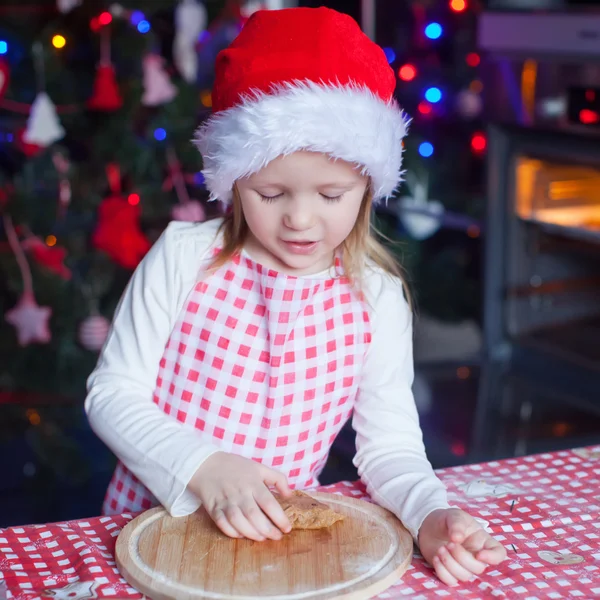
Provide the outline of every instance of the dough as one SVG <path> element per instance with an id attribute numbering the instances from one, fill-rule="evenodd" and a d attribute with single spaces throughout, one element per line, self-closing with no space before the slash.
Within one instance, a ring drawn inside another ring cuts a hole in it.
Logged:
<path id="1" fill-rule="evenodd" d="M 343 515 L 335 511 L 325 504 L 318 501 L 302 491 L 295 490 L 290 498 L 276 497 L 283 509 L 290 522 L 292 529 L 320 529 L 329 527 L 338 521 L 344 519 Z"/>

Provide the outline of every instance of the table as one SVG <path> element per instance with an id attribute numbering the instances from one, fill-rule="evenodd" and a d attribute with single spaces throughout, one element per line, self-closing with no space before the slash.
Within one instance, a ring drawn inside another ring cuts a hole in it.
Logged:
<path id="1" fill-rule="evenodd" d="M 466 509 L 506 546 L 509 558 L 497 568 L 491 568 L 481 577 L 458 588 L 448 588 L 438 580 L 416 551 L 412 565 L 399 583 L 380 595 L 381 599 L 400 599 L 463 598 L 471 600 L 494 598 L 547 599 L 600 597 L 600 446 L 443 469 L 437 472 L 447 487 L 451 503 Z M 136 515 L 124 514 L 112 517 L 97 517 L 86 520 L 0 529 L 0 599 L 33 600 L 37 598 L 127 598 L 133 600 L 144 598 L 120 578 L 114 562 L 115 541 L 120 531 Z M 359 482 L 343 482 L 320 488 L 325 491 L 367 499 L 364 487 Z"/>

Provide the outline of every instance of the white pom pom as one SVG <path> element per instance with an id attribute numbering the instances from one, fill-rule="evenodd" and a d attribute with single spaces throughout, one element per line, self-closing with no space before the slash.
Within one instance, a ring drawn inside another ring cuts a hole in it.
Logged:
<path id="1" fill-rule="evenodd" d="M 176 66 L 184 80 L 189 83 L 193 83 L 197 77 L 198 63 L 198 59 L 195 45 L 200 35 L 205 28 L 207 23 L 207 15 L 206 10 L 203 4 L 199 4 L 196 0 L 182 0 L 177 7 L 175 13 L 175 26 L 176 32 L 173 47 L 173 58 Z"/>
<path id="2" fill-rule="evenodd" d="M 143 65 L 143 69 L 144 93 L 142 99 L 142 104 L 146 106 L 156 106 L 168 103 L 177 95 L 177 89 L 170 80 L 169 76 L 163 68 L 164 59 L 160 55 L 150 54 L 144 58 Z"/>
<path id="3" fill-rule="evenodd" d="M 110 327 L 110 322 L 104 317 L 100 315 L 93 315 L 83 320 L 79 328 L 79 342 L 84 348 L 90 351 L 99 351 L 103 346 L 107 338 Z"/>
<path id="4" fill-rule="evenodd" d="M 35 99 L 30 111 L 26 129 L 23 135 L 23 140 L 27 143 L 45 147 L 64 137 L 65 131 L 60 123 L 57 115 L 55 106 L 49 97 L 45 92 L 40 92 Z"/>

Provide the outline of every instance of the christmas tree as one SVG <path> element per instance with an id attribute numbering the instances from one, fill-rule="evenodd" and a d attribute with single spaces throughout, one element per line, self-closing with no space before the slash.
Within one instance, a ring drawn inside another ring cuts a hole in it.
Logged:
<path id="1" fill-rule="evenodd" d="M 206 195 L 199 172 L 202 160 L 190 141 L 195 128 L 209 112 L 214 56 L 238 34 L 244 18 L 242 2 L 213 2 L 207 7 L 197 0 L 160 0 L 114 3 L 74 0 L 51 0 L 0 7 L 0 305 L 0 389 L 82 397 L 86 378 L 94 365 L 116 305 L 133 270 L 170 220 L 202 221 L 220 208 L 217 202 L 205 206 Z"/>
<path id="2" fill-rule="evenodd" d="M 262 3 L 233 0 L 203 4 L 198 0 L 130 0 L 119 4 L 77 0 L 42 0 L 32 3 L 0 7 L 0 331 L 0 389 L 36 391 L 82 397 L 85 379 L 94 365 L 116 305 L 133 270 L 171 219 L 200 221 L 220 211 L 219 203 L 208 203 L 200 174 L 201 157 L 190 142 L 194 129 L 209 114 L 214 63 L 218 51 L 232 42 L 249 13 Z M 475 36 L 476 9 L 463 0 L 413 1 L 379 0 L 375 3 L 306 0 L 302 6 L 328 5 L 364 21 L 364 5 L 375 4 L 378 12 L 372 37 L 381 45 L 398 77 L 397 99 L 412 119 L 405 149 L 406 180 L 395 198 L 373 215 L 409 274 L 419 311 L 450 322 L 479 315 L 479 220 L 482 209 L 482 159 L 485 152 Z"/>

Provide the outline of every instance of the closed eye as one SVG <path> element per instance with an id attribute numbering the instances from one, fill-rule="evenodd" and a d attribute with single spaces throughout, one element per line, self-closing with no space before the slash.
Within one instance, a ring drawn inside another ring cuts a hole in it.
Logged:
<path id="1" fill-rule="evenodd" d="M 337 196 L 328 196 L 324 194 L 321 194 L 322 198 L 327 202 L 336 202 L 341 200 L 343 196 L 343 194 L 341 194 Z"/>
<path id="2" fill-rule="evenodd" d="M 267 203 L 271 203 L 284 195 L 281 193 L 274 196 L 266 196 L 259 193 L 259 195 L 262 201 Z"/>

